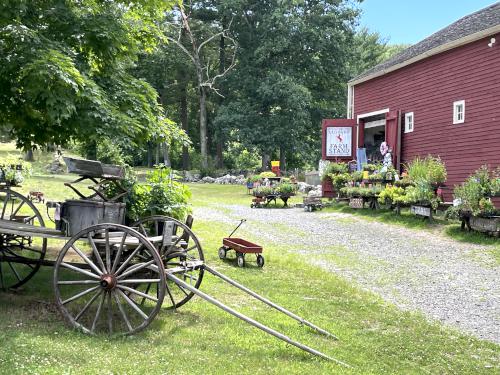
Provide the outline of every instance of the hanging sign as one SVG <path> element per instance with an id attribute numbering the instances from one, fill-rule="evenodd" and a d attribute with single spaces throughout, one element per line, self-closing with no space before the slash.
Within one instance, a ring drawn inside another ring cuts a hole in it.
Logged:
<path id="1" fill-rule="evenodd" d="M 352 157 L 352 127 L 326 127 L 326 157 Z"/>

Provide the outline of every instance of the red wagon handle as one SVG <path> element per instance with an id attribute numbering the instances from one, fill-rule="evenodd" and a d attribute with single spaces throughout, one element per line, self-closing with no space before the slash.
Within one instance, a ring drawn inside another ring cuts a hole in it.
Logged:
<path id="1" fill-rule="evenodd" d="M 246 222 L 246 219 L 241 219 L 240 223 L 239 224 L 231 233 L 228 237 L 229 238 L 235 233 L 244 222 Z"/>

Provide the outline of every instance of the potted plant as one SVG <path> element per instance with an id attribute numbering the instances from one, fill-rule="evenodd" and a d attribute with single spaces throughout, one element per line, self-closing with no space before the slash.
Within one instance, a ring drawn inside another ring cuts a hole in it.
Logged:
<path id="1" fill-rule="evenodd" d="M 7 157 L 0 159 L 0 183 L 4 183 L 13 186 L 17 186 L 21 184 L 26 178 L 30 177 L 32 172 L 32 168 L 30 163 L 23 160 L 12 157 Z"/>

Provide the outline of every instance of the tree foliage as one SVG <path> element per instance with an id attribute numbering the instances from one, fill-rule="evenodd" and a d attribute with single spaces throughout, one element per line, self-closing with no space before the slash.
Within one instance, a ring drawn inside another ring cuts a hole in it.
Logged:
<path id="1" fill-rule="evenodd" d="M 9 131 L 21 147 L 26 149 L 50 143 L 66 144 L 71 140 L 98 140 L 103 137 L 114 138 L 120 136 L 128 142 L 143 142 L 154 135 L 167 138 L 173 135 L 178 135 L 172 123 L 168 122 L 157 100 L 157 92 L 145 81 L 136 78 L 129 72 L 139 52 L 154 50 L 160 34 L 155 21 L 171 8 L 173 1 L 155 0 L 123 1 L 67 0 L 3 0 L 0 6 L 0 126 Z"/>

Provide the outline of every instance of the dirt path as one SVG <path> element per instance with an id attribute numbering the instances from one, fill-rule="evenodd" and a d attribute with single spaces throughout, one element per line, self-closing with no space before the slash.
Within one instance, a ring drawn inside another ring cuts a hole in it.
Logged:
<path id="1" fill-rule="evenodd" d="M 269 242 L 280 244 L 286 243 L 290 251 L 300 254 L 311 263 L 343 276 L 374 292 L 403 309 L 418 310 L 429 317 L 484 339 L 500 343 L 500 268 L 484 250 L 487 246 L 465 244 L 422 230 L 416 230 L 367 220 L 347 214 L 337 213 L 307 213 L 300 209 L 252 209 L 241 206 L 218 206 L 197 208 L 194 216 L 200 219 L 224 222 L 232 225 L 241 218 L 248 218 L 244 231 L 255 234 Z"/>

